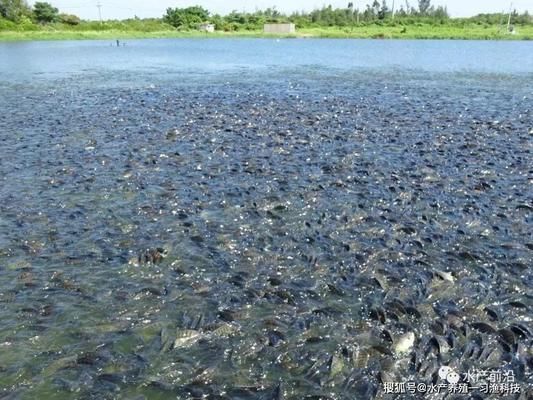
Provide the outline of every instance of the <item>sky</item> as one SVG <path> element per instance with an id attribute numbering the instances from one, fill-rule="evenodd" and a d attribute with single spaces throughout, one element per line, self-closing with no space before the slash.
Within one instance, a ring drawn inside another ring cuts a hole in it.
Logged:
<path id="1" fill-rule="evenodd" d="M 251 11 L 273 7 L 280 11 L 289 13 L 293 11 L 310 10 L 330 4 L 334 7 L 346 7 L 349 1 L 353 1 L 356 8 L 364 9 L 370 1 L 364 0 L 331 0 L 327 1 L 313 0 L 181 0 L 45 0 L 57 7 L 60 11 L 77 15 L 84 19 L 95 20 L 99 18 L 97 4 L 101 4 L 102 19 L 123 19 L 137 16 L 141 18 L 152 17 L 161 17 L 168 7 L 185 7 L 199 4 L 213 13 L 226 14 L 233 10 L 244 11 Z M 462 17 L 475 15 L 481 13 L 509 11 L 511 0 L 434 0 L 431 4 L 447 6 L 449 14 L 455 17 Z M 533 14 L 533 0 L 512 0 L 512 7 L 520 12 L 527 11 Z M 405 4 L 405 0 L 394 0 L 396 8 Z M 418 4 L 418 0 L 409 0 L 410 4 L 414 6 Z M 392 4 L 393 0 L 387 0 L 389 8 Z"/>

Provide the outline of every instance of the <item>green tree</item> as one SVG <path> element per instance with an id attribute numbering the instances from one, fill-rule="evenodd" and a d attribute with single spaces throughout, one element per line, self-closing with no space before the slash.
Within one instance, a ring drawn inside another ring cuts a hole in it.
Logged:
<path id="1" fill-rule="evenodd" d="M 439 6 L 433 11 L 432 16 L 435 18 L 440 20 L 444 20 L 449 18 L 449 15 L 446 7 L 440 6 Z"/>
<path id="2" fill-rule="evenodd" d="M 418 1 L 419 7 L 419 11 L 421 15 L 426 15 L 430 12 L 431 8 L 431 0 L 420 0 Z"/>
<path id="3" fill-rule="evenodd" d="M 199 24 L 208 20 L 209 16 L 209 11 L 200 6 L 192 6 L 194 7 L 180 8 L 168 8 L 164 17 L 164 21 L 177 28 L 187 28 L 185 29 L 195 28 Z"/>
<path id="4" fill-rule="evenodd" d="M 377 16 L 379 13 L 381 6 L 378 0 L 374 0 L 372 4 L 372 14 L 375 16 Z"/>
<path id="5" fill-rule="evenodd" d="M 389 9 L 387 5 L 386 0 L 383 0 L 382 3 L 381 7 L 378 12 L 378 19 L 382 20 L 385 19 L 389 12 Z"/>
<path id="6" fill-rule="evenodd" d="M 31 9 L 27 4 L 25 0 L 0 0 L 0 16 L 8 20 L 15 22 L 19 22 L 23 16 L 27 16 L 31 14 Z"/>
<path id="7" fill-rule="evenodd" d="M 37 22 L 43 24 L 55 22 L 59 19 L 59 12 L 57 8 L 53 7 L 50 3 L 44 2 L 37 2 L 34 4 L 33 11 L 34 17 Z"/>

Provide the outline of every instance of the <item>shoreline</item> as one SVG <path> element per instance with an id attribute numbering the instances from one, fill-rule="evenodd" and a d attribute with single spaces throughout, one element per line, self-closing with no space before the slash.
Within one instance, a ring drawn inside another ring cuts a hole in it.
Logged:
<path id="1" fill-rule="evenodd" d="M 285 38 L 306 39 L 310 38 L 317 39 L 321 38 L 338 39 L 382 39 L 433 40 L 533 40 L 533 26 L 519 26 L 517 34 L 502 33 L 500 28 L 496 26 L 483 27 L 473 26 L 463 27 L 445 26 L 441 27 L 431 26 L 401 26 L 393 27 L 371 26 L 344 29 L 338 28 L 311 28 L 299 30 L 296 34 L 282 35 L 265 34 L 261 31 L 246 31 L 206 33 L 197 31 L 159 31 L 147 32 L 128 30 L 78 30 L 0 31 L 0 42 L 42 41 L 65 40 L 103 40 L 126 39 L 158 39 L 181 38 Z"/>

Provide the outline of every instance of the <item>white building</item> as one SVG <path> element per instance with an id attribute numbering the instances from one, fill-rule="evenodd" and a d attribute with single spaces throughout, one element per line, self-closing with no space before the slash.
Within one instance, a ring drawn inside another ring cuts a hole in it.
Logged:
<path id="1" fill-rule="evenodd" d="M 272 23 L 268 24 L 264 24 L 264 33 L 273 34 L 292 34 L 296 32 L 296 28 L 294 23 Z"/>
<path id="2" fill-rule="evenodd" d="M 201 31 L 205 31 L 203 32 L 211 33 L 215 32 L 215 26 L 214 24 L 206 23 L 202 23 L 204 24 L 200 24 L 198 28 Z"/>

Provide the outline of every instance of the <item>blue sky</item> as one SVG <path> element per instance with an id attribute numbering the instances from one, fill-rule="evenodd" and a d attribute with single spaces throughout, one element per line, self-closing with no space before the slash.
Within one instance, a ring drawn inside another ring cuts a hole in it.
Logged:
<path id="1" fill-rule="evenodd" d="M 192 5 L 200 5 L 216 13 L 224 14 L 234 10 L 245 11 L 253 11 L 258 8 L 262 9 L 275 6 L 278 10 L 286 12 L 315 9 L 330 4 L 335 7 L 345 7 L 350 0 L 333 0 L 329 1 L 309 0 L 193 0 L 153 0 L 149 1 L 143 0 L 47 0 L 63 12 L 75 14 L 85 19 L 98 19 L 97 2 L 101 3 L 102 15 L 104 19 L 116 19 L 129 18 L 135 16 L 142 17 L 162 17 L 167 7 L 184 7 Z M 505 0 L 433 0 L 431 4 L 447 6 L 451 16 L 469 16 L 484 12 L 498 12 L 509 9 L 511 1 Z M 533 0 L 512 0 L 513 7 L 521 12 L 527 10 L 533 14 Z M 356 8 L 364 9 L 368 1 L 355 0 Z M 395 0 L 396 8 L 405 4 L 405 0 Z M 418 0 L 409 0 L 410 4 L 416 5 Z M 388 0 L 389 8 L 392 4 L 393 0 Z"/>

